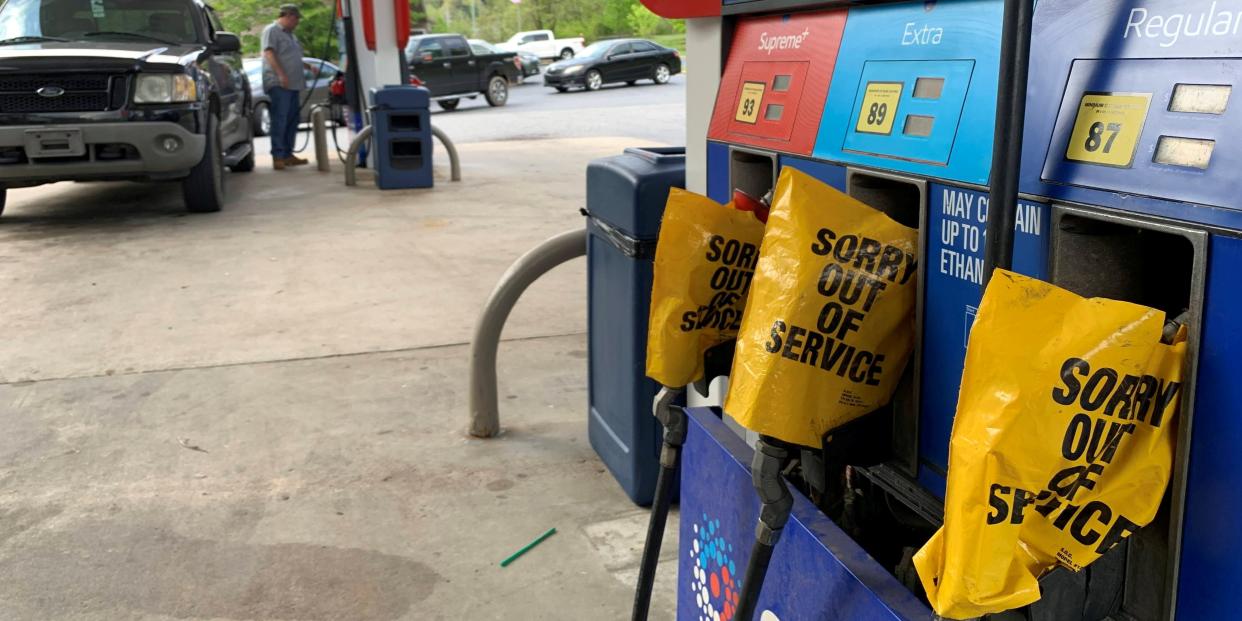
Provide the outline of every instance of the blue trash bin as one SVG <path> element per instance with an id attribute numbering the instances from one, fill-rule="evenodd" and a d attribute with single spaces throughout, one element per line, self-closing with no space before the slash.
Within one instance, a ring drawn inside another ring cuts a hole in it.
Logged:
<path id="1" fill-rule="evenodd" d="M 593 161 L 587 170 L 588 256 L 588 287 L 589 437 L 592 446 L 633 501 L 643 506 L 651 504 L 658 473 L 662 428 L 651 412 L 652 401 L 660 386 L 645 376 L 646 345 L 655 246 L 670 187 L 685 187 L 685 149 L 679 148 L 627 148 L 622 155 Z"/>
<path id="2" fill-rule="evenodd" d="M 432 162 L 433 140 L 430 117 L 430 96 L 427 88 L 412 86 L 387 86 L 371 90 L 372 143 L 375 147 L 373 156 L 377 187 L 383 189 L 429 188 L 433 186 Z"/>

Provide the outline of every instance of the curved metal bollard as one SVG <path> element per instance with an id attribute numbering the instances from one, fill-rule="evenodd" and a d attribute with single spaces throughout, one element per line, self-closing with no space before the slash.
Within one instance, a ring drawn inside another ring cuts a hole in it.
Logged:
<path id="1" fill-rule="evenodd" d="M 454 144 L 448 136 L 441 130 L 433 125 L 431 129 L 434 136 L 439 139 L 445 148 L 449 155 L 451 172 L 450 177 L 451 181 L 458 182 L 461 180 L 461 174 L 459 158 Z"/>
<path id="2" fill-rule="evenodd" d="M 356 186 L 356 162 L 358 154 L 363 144 L 372 137 L 373 127 L 369 125 L 360 130 L 351 142 L 346 155 L 345 168 L 345 184 L 349 186 Z M 461 169 L 458 153 L 452 140 L 441 130 L 433 126 L 432 133 L 443 145 L 448 153 L 450 162 L 450 179 L 454 182 L 461 182 Z"/>
<path id="3" fill-rule="evenodd" d="M 317 169 L 321 172 L 326 172 L 330 170 L 326 129 L 328 111 L 328 105 L 318 104 L 311 109 L 312 129 Z"/>
<path id="4" fill-rule="evenodd" d="M 513 307 L 524 291 L 542 275 L 563 263 L 586 254 L 587 231 L 585 227 L 554 236 L 517 259 L 503 275 L 490 296 L 476 324 L 471 345 L 469 398 L 470 416 L 469 434 L 483 438 L 494 437 L 500 430 L 497 396 L 496 357 L 502 329 Z"/>
<path id="5" fill-rule="evenodd" d="M 370 138 L 373 132 L 373 127 L 369 125 L 362 128 L 351 142 L 347 152 L 344 165 L 345 167 L 345 184 L 348 186 L 356 186 L 356 170 L 358 154 L 362 147 Z"/>

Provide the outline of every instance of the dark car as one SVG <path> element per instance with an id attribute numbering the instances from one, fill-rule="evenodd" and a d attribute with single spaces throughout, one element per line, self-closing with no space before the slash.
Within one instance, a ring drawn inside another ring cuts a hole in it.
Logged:
<path id="1" fill-rule="evenodd" d="M 520 84 L 527 77 L 540 74 L 541 59 L 535 54 L 527 51 L 516 51 L 520 71 L 515 82 Z M 476 55 L 491 54 L 501 54 L 505 52 L 490 42 L 479 39 L 468 39 L 469 44 Z"/>
<path id="2" fill-rule="evenodd" d="M 518 51 L 517 53 L 519 58 L 522 62 L 522 67 L 523 73 L 522 78 L 524 78 L 541 74 L 541 60 L 538 55 L 527 51 Z"/>
<path id="3" fill-rule="evenodd" d="M 681 72 L 682 64 L 678 51 L 642 39 L 624 39 L 595 42 L 574 58 L 551 63 L 544 72 L 545 84 L 563 93 L 573 86 L 581 86 L 587 90 L 599 90 L 604 84 L 622 82 L 632 85 L 642 79 L 651 79 L 657 84 L 666 84 L 673 75 Z"/>
<path id="4" fill-rule="evenodd" d="M 187 209 L 193 212 L 217 211 L 223 206 L 226 166 L 239 173 L 253 170 L 254 158 L 247 77 L 242 69 L 239 37 L 225 31 L 214 11 L 199 0 L 9 0 L 0 7 L 0 183 L 0 210 L 5 189 L 66 180 L 180 180 Z"/>
<path id="5" fill-rule="evenodd" d="M 340 74 L 340 69 L 333 63 L 320 59 L 305 57 L 303 61 L 303 68 L 307 90 L 301 93 L 301 107 L 300 114 L 301 122 L 309 122 L 312 110 L 317 105 L 329 103 L 330 93 L 330 83 Z M 262 84 L 262 59 L 245 59 L 244 66 L 250 85 L 253 124 L 255 136 L 265 136 L 269 134 L 271 125 L 270 112 L 270 99 L 264 90 Z M 335 106 L 331 111 L 330 120 L 343 125 L 343 109 Z"/>
<path id="6" fill-rule="evenodd" d="M 503 52 L 488 54 L 478 54 L 471 47 L 464 36 L 456 34 L 438 34 L 411 37 L 406 49 L 411 75 L 430 91 L 431 96 L 443 110 L 457 109 L 461 98 L 474 98 L 483 95 L 490 106 L 503 106 L 507 102 L 509 82 L 516 81 L 520 74 L 515 52 Z"/>

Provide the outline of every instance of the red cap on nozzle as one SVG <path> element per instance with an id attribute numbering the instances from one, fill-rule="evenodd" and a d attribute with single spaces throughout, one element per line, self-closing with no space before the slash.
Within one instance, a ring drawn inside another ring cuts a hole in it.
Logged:
<path id="1" fill-rule="evenodd" d="M 762 201 L 748 194 L 741 190 L 734 190 L 733 197 L 733 204 L 735 208 L 741 211 L 752 212 L 758 220 L 766 224 L 768 219 L 770 206 Z"/>

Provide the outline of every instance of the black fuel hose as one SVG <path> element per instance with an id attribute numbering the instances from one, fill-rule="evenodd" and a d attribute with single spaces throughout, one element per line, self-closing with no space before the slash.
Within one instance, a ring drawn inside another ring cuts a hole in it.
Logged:
<path id="1" fill-rule="evenodd" d="M 653 414 L 664 426 L 664 433 L 660 459 L 660 466 L 650 520 L 639 572 L 632 614 L 632 621 L 647 621 L 651 597 L 669 510 L 672 503 L 672 492 L 679 474 L 681 451 L 686 438 L 688 422 L 684 410 L 675 404 L 685 389 L 662 387 L 653 402 Z"/>

